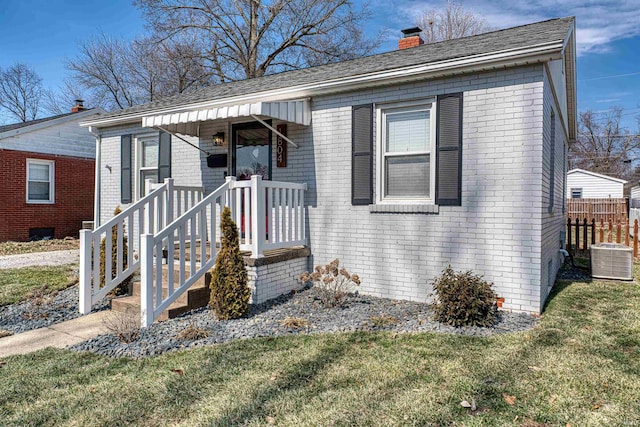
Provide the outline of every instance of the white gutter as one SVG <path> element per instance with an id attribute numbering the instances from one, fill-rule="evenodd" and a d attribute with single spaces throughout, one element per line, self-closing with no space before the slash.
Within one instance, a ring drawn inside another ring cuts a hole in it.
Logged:
<path id="1" fill-rule="evenodd" d="M 459 73 L 499 66 L 511 66 L 551 60 L 561 57 L 564 40 L 559 40 L 553 42 L 534 45 L 521 49 L 512 49 L 448 60 L 359 75 L 273 90 L 231 97 L 213 101 L 208 101 L 157 110 L 150 110 L 120 117 L 92 120 L 80 123 L 81 126 L 105 126 L 140 120 L 145 116 L 162 114 L 188 110 L 201 109 L 257 101 L 277 100 L 281 99 L 307 97 L 333 91 L 354 89 L 387 80 L 410 80 L 450 72 Z"/>
<path id="2" fill-rule="evenodd" d="M 94 135 L 96 139 L 95 175 L 94 202 L 94 230 L 100 226 L 101 204 L 101 134 L 93 127 L 89 127 L 88 129 L 90 133 Z"/>

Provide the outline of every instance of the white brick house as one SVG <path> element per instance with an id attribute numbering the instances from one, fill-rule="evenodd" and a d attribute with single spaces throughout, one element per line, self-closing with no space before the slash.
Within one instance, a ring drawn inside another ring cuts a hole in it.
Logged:
<path id="1" fill-rule="evenodd" d="M 505 298 L 504 308 L 540 313 L 562 262 L 560 251 L 563 226 L 567 144 L 576 136 L 575 19 L 562 18 L 431 45 L 422 45 L 370 57 L 217 86 L 116 112 L 83 124 L 99 134 L 99 211 L 104 230 L 116 223 L 109 220 L 116 205 L 133 206 L 148 192 L 143 179 L 173 177 L 172 186 L 202 187 L 207 205 L 197 223 L 175 227 L 168 232 L 149 230 L 148 246 L 141 245 L 143 281 L 158 254 L 180 233 L 206 235 L 210 245 L 213 227 L 200 229 L 201 221 L 214 223 L 221 204 L 233 205 L 245 247 L 257 259 L 268 249 L 304 244 L 308 258 L 304 263 L 288 260 L 280 271 L 272 267 L 263 276 L 292 281 L 298 270 L 339 258 L 348 269 L 361 275 L 363 292 L 383 297 L 428 301 L 431 297 L 431 280 L 450 264 L 457 270 L 472 270 L 495 283 L 496 292 Z M 232 192 L 252 173 L 265 178 L 243 196 Z M 258 301 L 259 274 L 250 266 Z M 255 189 L 270 181 L 283 188 Z M 285 183 L 306 184 L 305 190 L 286 187 Z M 287 290 L 271 282 L 264 289 Z M 236 176 L 238 181 L 225 181 L 225 176 Z M 291 229 L 295 237 L 282 238 Z"/>

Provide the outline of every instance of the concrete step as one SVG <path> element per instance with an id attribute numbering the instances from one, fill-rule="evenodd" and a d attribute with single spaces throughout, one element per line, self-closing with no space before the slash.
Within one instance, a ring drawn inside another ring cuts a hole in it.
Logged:
<path id="1" fill-rule="evenodd" d="M 191 310 L 206 306 L 208 304 L 210 296 L 209 285 L 211 279 L 208 271 L 204 277 L 197 281 L 161 314 L 157 320 L 164 320 L 176 317 Z M 140 281 L 136 281 L 131 284 L 131 296 L 127 296 L 113 299 L 111 305 L 112 311 L 126 312 L 132 310 L 135 314 L 140 313 L 140 305 L 141 285 Z M 163 298 L 167 296 L 168 291 L 167 270 L 167 266 L 163 264 L 162 274 L 163 278 L 162 283 L 162 294 Z M 174 283 L 178 284 L 178 278 L 174 276 Z M 177 267 L 174 271 L 176 273 Z"/>

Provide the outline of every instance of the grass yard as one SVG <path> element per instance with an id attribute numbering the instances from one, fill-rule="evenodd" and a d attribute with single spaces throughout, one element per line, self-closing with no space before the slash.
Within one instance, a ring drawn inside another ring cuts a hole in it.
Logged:
<path id="1" fill-rule="evenodd" d="M 22 301 L 28 298 L 30 294 L 41 289 L 46 285 L 48 291 L 61 290 L 66 288 L 77 282 L 77 278 L 74 274 L 74 269 L 77 269 L 77 265 L 65 265 L 61 266 L 37 266 L 13 269 L 0 269 L 0 306 L 6 305 Z"/>
<path id="2" fill-rule="evenodd" d="M 63 250 L 79 249 L 79 239 L 54 239 L 50 240 L 44 240 L 28 242 L 0 242 L 0 256 L 5 255 L 25 254 L 26 253 L 43 252 Z"/>
<path id="3" fill-rule="evenodd" d="M 277 425 L 281 426 L 326 425 L 386 426 L 395 425 L 536 426 L 556 425 L 587 426 L 640 425 L 640 288 L 636 283 L 599 282 L 559 284 L 538 327 L 528 332 L 483 338 L 433 334 L 398 335 L 386 333 L 357 333 L 247 340 L 167 354 L 143 360 L 117 359 L 62 350 L 45 350 L 28 355 L 6 358 L 0 364 L 0 424 L 7 425 L 182 425 Z M 476 412 L 460 406 L 461 400 L 477 402 Z"/>

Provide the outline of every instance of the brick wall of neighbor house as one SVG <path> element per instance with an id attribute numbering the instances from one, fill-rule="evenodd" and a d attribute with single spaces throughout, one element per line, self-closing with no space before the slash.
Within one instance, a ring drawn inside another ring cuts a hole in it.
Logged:
<path id="1" fill-rule="evenodd" d="M 362 279 L 361 291 L 382 297 L 431 301 L 431 281 L 449 262 L 457 271 L 470 269 L 495 283 L 495 291 L 506 298 L 504 308 L 538 313 L 546 294 L 546 259 L 542 258 L 543 213 L 546 208 L 542 198 L 544 73 L 542 64 L 511 69 L 400 85 L 384 86 L 362 91 L 314 97 L 312 101 L 312 123 L 309 127 L 287 124 L 289 137 L 301 146 L 297 149 L 289 146 L 287 168 L 273 168 L 273 180 L 309 183 L 305 199 L 308 206 L 307 227 L 311 251 L 309 267 L 339 258 L 350 272 L 359 274 Z M 371 213 L 369 206 L 351 206 L 351 106 L 370 103 L 378 104 L 429 97 L 464 91 L 462 198 L 462 207 L 440 207 L 438 214 Z M 222 183 L 224 169 L 208 169 L 203 155 L 185 144 L 174 143 L 172 172 L 178 186 L 189 180 L 202 183 L 209 192 Z M 108 218 L 119 200 L 119 134 L 138 130 L 110 128 L 103 138 L 103 163 L 112 162 L 114 173 L 101 169 L 104 183 L 102 219 Z M 210 136 L 217 129 L 223 130 L 229 139 L 229 123 L 221 122 L 201 133 L 200 147 L 210 147 Z M 545 230 L 545 236 L 553 236 L 556 231 Z M 197 144 L 198 138 L 187 138 Z M 556 197 L 563 193 L 556 188 Z"/>
<path id="2" fill-rule="evenodd" d="M 567 150 L 567 138 L 563 122 L 562 111 L 553 94 L 552 83 L 545 71 L 544 76 L 544 88 L 543 119 L 544 129 L 542 191 L 542 215 L 541 274 L 540 292 L 542 296 L 540 310 L 542 309 L 545 301 L 555 281 L 556 274 L 561 265 L 563 259 L 559 251 L 560 247 L 560 233 L 565 230 L 565 213 L 563 209 L 566 202 L 563 191 L 565 187 L 564 182 L 566 170 L 562 161 L 567 158 L 562 154 Z M 551 209 L 550 185 L 551 161 L 554 161 L 554 183 L 553 208 Z M 555 112 L 555 138 L 551 138 L 552 127 L 551 120 L 551 111 Z M 555 158 L 551 159 L 551 141 L 555 140 Z"/>
<path id="3" fill-rule="evenodd" d="M 75 157 L 48 155 L 43 154 L 9 150 L 0 150 L 0 180 L 2 187 L 0 194 L 0 241 L 28 241 L 30 228 L 55 228 L 55 238 L 70 236 L 77 237 L 83 220 L 93 219 L 94 171 L 95 160 Z M 55 204 L 31 204 L 26 202 L 26 159 L 54 160 L 55 164 Z"/>

